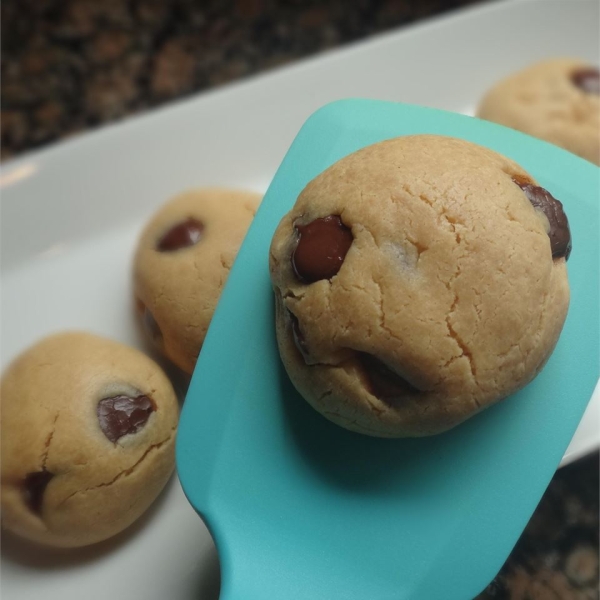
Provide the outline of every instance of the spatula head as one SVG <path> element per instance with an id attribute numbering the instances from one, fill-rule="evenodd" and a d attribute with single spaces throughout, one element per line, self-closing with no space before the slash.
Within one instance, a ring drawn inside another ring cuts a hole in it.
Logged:
<path id="1" fill-rule="evenodd" d="M 599 241 L 600 169 L 563 150 L 514 131 L 469 117 L 415 106 L 367 100 L 345 100 L 325 106 L 306 121 L 277 172 L 234 265 L 199 358 L 182 414 L 177 443 L 177 465 L 185 493 L 213 533 L 221 558 L 223 598 L 266 599 L 460 599 L 473 598 L 494 577 L 517 540 L 547 486 L 581 418 L 599 375 Z M 523 390 L 445 434 L 429 438 L 390 440 L 370 438 L 343 430 L 320 416 L 296 393 L 280 363 L 274 332 L 274 306 L 268 271 L 268 254 L 271 237 L 281 217 L 290 209 L 304 186 L 333 162 L 362 147 L 391 137 L 428 132 L 465 139 L 491 148 L 515 160 L 565 204 L 574 246 L 568 265 L 571 299 L 569 314 L 558 345 L 542 373 Z"/>

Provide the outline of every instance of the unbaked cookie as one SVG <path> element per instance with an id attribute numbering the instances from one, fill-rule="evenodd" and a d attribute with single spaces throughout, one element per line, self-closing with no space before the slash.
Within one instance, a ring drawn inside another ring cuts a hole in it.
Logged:
<path id="1" fill-rule="evenodd" d="M 163 353 L 185 372 L 192 373 L 215 308 L 231 267 L 261 199 L 260 195 L 248 192 L 223 189 L 198 189 L 179 195 L 166 204 L 152 219 L 142 233 L 134 259 L 134 288 L 138 312 L 148 334 Z"/>
<path id="2" fill-rule="evenodd" d="M 276 299 L 276 328 L 281 357 L 292 382 L 309 403 L 329 419 L 349 429 L 381 437 L 419 436 L 443 432 L 525 385 L 540 371 L 557 342 L 567 312 L 569 297 L 566 262 L 571 246 L 568 222 L 560 204 L 517 164 L 490 150 L 465 141 L 422 134 L 394 139 L 369 146 L 340 160 L 308 184 L 275 232 L 270 251 L 270 271 Z"/>
<path id="3" fill-rule="evenodd" d="M 591 66 L 580 60 L 563 58 L 540 62 L 508 77 L 497 84 L 485 95 L 478 110 L 479 117 L 516 129 L 564 148 L 596 164 L 600 164 L 600 74 L 597 68 Z"/>
<path id="4" fill-rule="evenodd" d="M 46 338 L 23 353 L 9 366 L 1 381 L 1 492 L 2 526 L 28 539 L 51 546 L 72 547 L 88 545 L 109 538 L 126 528 L 148 508 L 165 485 L 174 468 L 174 445 L 178 416 L 177 400 L 168 379 L 154 362 L 138 351 L 122 344 L 85 333 L 63 333 Z"/>

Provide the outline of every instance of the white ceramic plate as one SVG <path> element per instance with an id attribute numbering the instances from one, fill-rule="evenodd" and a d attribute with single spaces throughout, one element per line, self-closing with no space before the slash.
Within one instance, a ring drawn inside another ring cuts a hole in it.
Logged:
<path id="1" fill-rule="evenodd" d="M 58 145 L 5 164 L 0 180 L 2 192 L 1 250 L 2 270 L 2 366 L 41 336 L 62 329 L 82 328 L 144 348 L 131 314 L 130 264 L 137 233 L 150 214 L 172 194 L 197 185 L 227 185 L 264 191 L 298 129 L 311 112 L 327 102 L 344 97 L 366 97 L 395 100 L 469 113 L 486 88 L 499 78 L 543 57 L 571 55 L 597 62 L 599 5 L 594 1 L 511 1 L 484 5 L 386 35 L 242 82 Z M 185 499 L 175 478 L 147 516 L 117 539 L 74 553 L 40 552 L 4 535 L 2 551 L 1 592 L 5 600 L 86 598 L 215 599 L 218 595 L 218 561 L 210 536 Z M 565 458 L 566 462 L 600 446 L 598 388 Z"/>

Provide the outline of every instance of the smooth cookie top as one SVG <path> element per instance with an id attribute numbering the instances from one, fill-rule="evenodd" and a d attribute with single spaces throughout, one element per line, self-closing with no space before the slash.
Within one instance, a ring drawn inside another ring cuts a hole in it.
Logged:
<path id="1" fill-rule="evenodd" d="M 179 195 L 163 206 L 148 223 L 140 238 L 134 261 L 134 283 L 137 309 L 147 332 L 162 352 L 186 373 L 192 372 L 220 294 L 241 244 L 261 199 L 260 195 L 242 191 L 222 189 L 198 189 Z"/>
<path id="2" fill-rule="evenodd" d="M 600 164 L 600 73 L 598 68 L 576 59 L 560 58 L 537 63 L 504 79 L 491 88 L 482 101 L 478 110 L 478 116 L 519 130 L 562 147 L 596 164 Z"/>

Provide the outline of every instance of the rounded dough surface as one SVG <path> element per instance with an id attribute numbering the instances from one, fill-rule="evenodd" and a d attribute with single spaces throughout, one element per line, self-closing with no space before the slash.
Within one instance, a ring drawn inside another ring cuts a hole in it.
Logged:
<path id="1" fill-rule="evenodd" d="M 3 375 L 1 386 L 1 490 L 2 526 L 28 539 L 51 546 L 74 547 L 89 545 L 117 534 L 137 519 L 153 502 L 174 470 L 174 446 L 178 415 L 178 404 L 171 384 L 158 366 L 141 352 L 119 343 L 89 334 L 73 332 L 59 334 L 43 339 L 15 359 Z"/>
<path id="2" fill-rule="evenodd" d="M 340 160 L 309 183 L 275 231 L 270 250 L 270 271 L 276 299 L 276 330 L 281 357 L 293 384 L 310 404 L 329 419 L 349 429 L 381 437 L 419 436 L 443 432 L 525 385 L 540 371 L 556 344 L 567 313 L 569 292 L 565 259 L 570 249 L 570 233 L 556 229 L 542 211 L 534 208 L 527 194 L 545 193 L 519 165 L 493 151 L 462 140 L 429 135 L 396 138 L 369 146 Z M 551 198 L 550 207 L 558 209 L 561 205 Z"/>
<path id="3" fill-rule="evenodd" d="M 598 90 L 598 69 L 580 60 L 565 58 L 560 58 L 537 63 L 500 81 L 485 95 L 479 107 L 477 116 L 518 130 L 561 147 L 596 164 L 600 164 L 600 96 Z"/>
<path id="4" fill-rule="evenodd" d="M 214 311 L 231 267 L 262 197 L 254 193 L 223 189 L 198 189 L 181 194 L 171 200 L 156 213 L 141 234 L 134 260 L 134 287 L 137 308 L 147 333 L 164 355 L 185 372 L 192 373 Z"/>

